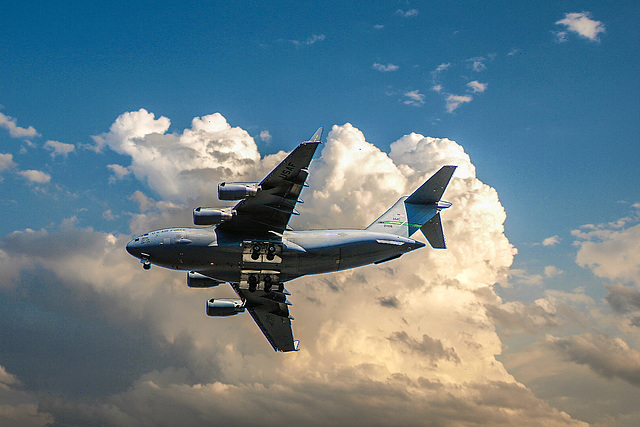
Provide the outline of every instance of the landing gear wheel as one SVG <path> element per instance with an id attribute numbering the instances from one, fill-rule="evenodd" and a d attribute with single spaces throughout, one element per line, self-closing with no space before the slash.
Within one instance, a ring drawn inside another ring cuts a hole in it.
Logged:
<path id="1" fill-rule="evenodd" d="M 258 260 L 260 256 L 261 246 L 256 244 L 252 246 L 252 250 L 251 257 L 253 260 Z"/>
<path id="2" fill-rule="evenodd" d="M 265 293 L 269 293 L 271 291 L 272 285 L 272 280 L 270 276 L 266 276 L 264 279 L 264 291 Z"/>
<path id="3" fill-rule="evenodd" d="M 256 276 L 254 275 L 252 275 L 248 277 L 249 292 L 255 292 L 257 287 L 257 283 L 258 281 Z"/>
<path id="4" fill-rule="evenodd" d="M 278 286 L 278 292 L 283 293 L 284 291 L 284 285 L 283 283 L 279 283 Z"/>
<path id="5" fill-rule="evenodd" d="M 273 245 L 269 245 L 267 249 L 267 260 L 272 261 L 275 257 L 276 247 Z"/>
<path id="6" fill-rule="evenodd" d="M 143 269 L 145 270 L 149 270 L 151 268 L 151 264 L 149 263 L 143 263 Z"/>

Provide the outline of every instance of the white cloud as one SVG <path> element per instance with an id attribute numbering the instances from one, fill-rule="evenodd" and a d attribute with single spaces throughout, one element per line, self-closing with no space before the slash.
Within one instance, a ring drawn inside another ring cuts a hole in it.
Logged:
<path id="1" fill-rule="evenodd" d="M 268 130 L 264 130 L 262 131 L 261 131 L 259 136 L 260 138 L 263 142 L 270 143 L 272 140 L 272 136 Z"/>
<path id="2" fill-rule="evenodd" d="M 561 238 L 560 240 L 559 236 L 556 235 L 546 238 L 542 241 L 542 245 L 545 246 L 554 246 L 560 243 Z"/>
<path id="3" fill-rule="evenodd" d="M 399 66 L 390 63 L 386 65 L 378 63 L 374 63 L 372 67 L 375 70 L 382 72 L 386 72 L 397 71 L 399 68 Z"/>
<path id="4" fill-rule="evenodd" d="M 179 133 L 166 134 L 170 124 L 169 118 L 161 117 L 156 120 L 153 114 L 142 109 L 135 112 L 124 113 L 113 123 L 108 133 L 94 137 L 98 146 L 107 146 L 121 154 L 130 155 L 132 164 L 127 167 L 137 178 L 148 182 L 149 186 L 164 198 L 183 202 L 189 199 L 201 196 L 213 200 L 216 195 L 211 183 L 226 181 L 236 181 L 241 179 L 258 180 L 262 178 L 261 160 L 254 140 L 245 130 L 231 127 L 223 116 L 218 113 L 193 119 L 191 127 Z"/>
<path id="5" fill-rule="evenodd" d="M 486 305 L 498 299 L 493 284 L 504 279 L 516 253 L 504 234 L 505 212 L 494 189 L 478 180 L 469 156 L 457 142 L 411 133 L 394 142 L 387 154 L 368 142 L 359 129 L 349 124 L 333 127 L 318 158 L 311 164 L 310 187 L 303 192 L 299 226 L 365 227 L 400 197 L 411 192 L 443 164 L 459 165 L 444 197 L 454 204 L 442 214 L 449 249 L 442 251 L 425 248 L 388 263 L 332 274 L 300 278 L 288 284 L 296 337 L 302 341 L 300 353 L 275 354 L 248 315 L 224 319 L 206 318 L 201 305 L 211 296 L 233 296 L 231 289 L 188 290 L 184 274 L 155 267 L 146 272 L 122 249 L 130 237 L 76 228 L 72 221 L 58 231 L 18 231 L 0 239 L 0 291 L 9 293 L 15 283 L 27 300 L 34 271 L 47 285 L 47 297 L 28 299 L 31 307 L 43 304 L 60 319 L 70 318 L 77 324 L 78 302 L 60 296 L 77 296 L 86 308 L 87 321 L 78 335 L 75 329 L 66 332 L 64 358 L 56 357 L 57 335 L 38 343 L 39 353 L 29 356 L 46 359 L 48 396 L 68 396 L 42 399 L 39 408 L 60 424 L 187 425 L 213 419 L 222 424 L 323 424 L 414 424 L 417 419 L 436 424 L 465 424 L 474 419 L 487 424 L 529 425 L 580 424 L 542 401 L 515 380 L 496 357 L 503 348 Z M 194 169 L 215 167 L 244 181 L 269 171 L 285 154 L 261 158 L 246 130 L 231 128 L 220 114 L 194 119 L 190 129 L 174 134 L 157 133 L 148 130 L 162 128 L 151 114 L 141 111 L 121 116 L 108 133 L 98 137 L 105 145 L 131 157 L 135 176 L 153 186 L 161 196 L 186 202 L 176 191 L 190 190 Z M 138 191 L 131 197 L 140 204 L 141 214 L 132 216 L 131 229 L 153 229 L 158 222 L 174 226 L 175 217 L 190 222 L 189 208 L 166 200 L 156 202 Z M 107 382 L 126 376 L 127 385 L 99 384 L 90 400 L 59 392 L 55 379 L 64 378 L 64 384 L 81 384 L 84 391 L 97 374 Z M 130 345 L 110 351 L 108 357 L 92 358 L 82 335 Z M 42 371 L 27 371 L 24 384 L 42 384 Z M 74 361 L 91 360 L 92 379 L 74 365 Z M 123 354 L 128 361 L 133 353 L 144 361 L 129 365 L 116 363 Z M 47 322 L 33 322 L 34 328 L 49 331 Z M 111 336 L 101 333 L 111 327 L 118 331 Z M 196 190 L 194 196 L 205 197 L 207 190 Z"/>
<path id="6" fill-rule="evenodd" d="M 17 126 L 17 119 L 7 116 L 0 112 L 0 126 L 8 130 L 11 137 L 16 138 L 26 138 L 39 136 L 39 133 L 31 126 L 24 128 Z"/>
<path id="7" fill-rule="evenodd" d="M 562 25 L 566 26 L 568 30 L 578 34 L 583 37 L 593 41 L 599 41 L 599 34 L 605 32 L 605 27 L 602 22 L 591 19 L 591 12 L 583 12 L 581 13 L 566 13 L 565 18 L 556 22 L 557 25 Z M 566 32 L 562 32 L 557 34 L 560 41 L 566 41 Z"/>
<path id="8" fill-rule="evenodd" d="M 12 168 L 16 166 L 15 162 L 13 162 L 13 155 L 11 154 L 6 154 L 0 153 L 0 171 L 6 170 Z"/>
<path id="9" fill-rule="evenodd" d="M 436 92 L 440 93 L 442 90 L 443 89 L 442 85 L 438 84 L 439 85 L 435 85 L 432 87 L 432 91 L 433 90 Z"/>
<path id="10" fill-rule="evenodd" d="M 544 271 L 545 277 L 550 278 L 558 276 L 564 273 L 563 272 L 563 271 L 552 265 L 548 265 L 550 266 L 545 266 Z"/>
<path id="11" fill-rule="evenodd" d="M 107 209 L 109 210 L 104 211 L 102 215 L 103 218 L 108 221 L 113 221 L 120 216 L 117 215 L 114 215 L 111 209 Z"/>
<path id="12" fill-rule="evenodd" d="M 425 95 L 420 93 L 419 90 L 412 90 L 414 91 L 409 91 L 404 93 L 404 97 L 409 98 L 404 101 L 404 104 L 409 105 L 416 106 L 420 106 L 424 105 L 425 101 L 424 102 Z"/>
<path id="13" fill-rule="evenodd" d="M 44 172 L 37 170 L 25 170 L 23 171 L 18 171 L 17 173 L 26 179 L 31 182 L 38 183 L 42 184 L 50 182 L 51 176 Z"/>
<path id="14" fill-rule="evenodd" d="M 467 82 L 467 86 L 474 92 L 472 93 L 480 93 L 484 92 L 487 88 L 488 84 L 486 83 L 481 83 L 475 80 L 468 83 Z"/>
<path id="15" fill-rule="evenodd" d="M 597 276 L 612 281 L 620 281 L 628 283 L 633 283 L 640 287 L 640 224 L 630 225 L 630 223 L 637 221 L 630 218 L 623 218 L 618 221 L 593 227 L 584 231 L 577 230 L 571 233 L 578 239 L 574 244 L 579 248 L 576 257 L 576 261 L 580 266 L 588 268 Z"/>
<path id="16" fill-rule="evenodd" d="M 321 41 L 325 40 L 326 36 L 323 34 L 314 34 L 310 36 L 310 37 L 303 41 L 295 40 L 291 40 L 292 43 L 298 47 L 307 45 L 312 45 Z"/>
<path id="17" fill-rule="evenodd" d="M 385 26 L 381 24 L 375 24 L 373 28 L 377 30 L 381 30 L 385 28 Z"/>
<path id="18" fill-rule="evenodd" d="M 51 156 L 54 157 L 58 155 L 66 156 L 75 150 L 75 146 L 73 144 L 69 144 L 51 140 L 48 140 L 44 145 L 45 149 L 52 151 Z"/>
<path id="19" fill-rule="evenodd" d="M 446 99 L 446 109 L 448 113 L 452 113 L 454 111 L 461 105 L 464 103 L 468 103 L 472 101 L 473 97 L 469 95 L 462 96 L 458 95 L 449 94 Z"/>
<path id="20" fill-rule="evenodd" d="M 115 182 L 123 179 L 123 178 L 131 173 L 131 171 L 127 168 L 117 164 L 109 164 L 111 165 L 107 165 L 107 168 L 111 170 L 113 174 L 109 179 L 109 183 L 115 183 Z"/>
<path id="21" fill-rule="evenodd" d="M 400 9 L 398 9 L 395 14 L 405 18 L 415 17 L 418 16 L 419 12 L 417 9 L 410 9 L 405 11 Z"/>

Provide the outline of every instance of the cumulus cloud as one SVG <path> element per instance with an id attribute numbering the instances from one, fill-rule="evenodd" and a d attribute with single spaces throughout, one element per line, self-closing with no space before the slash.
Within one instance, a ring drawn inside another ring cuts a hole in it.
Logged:
<path id="1" fill-rule="evenodd" d="M 375 70 L 382 72 L 386 72 L 397 71 L 400 67 L 391 63 L 390 63 L 386 65 L 375 62 L 372 67 Z"/>
<path id="2" fill-rule="evenodd" d="M 142 109 L 138 111 L 124 113 L 112 124 L 109 132 L 93 137 L 99 147 L 107 146 L 117 152 L 131 157 L 131 165 L 126 167 L 139 179 L 144 181 L 163 198 L 181 202 L 201 196 L 213 199 L 212 183 L 247 179 L 251 181 L 260 180 L 264 171 L 261 167 L 260 155 L 255 142 L 248 132 L 237 127 L 231 127 L 223 116 L 218 113 L 206 116 L 194 118 L 190 128 L 178 133 L 166 134 L 171 122 L 168 118 L 162 117 L 156 119 L 154 114 Z"/>
<path id="3" fill-rule="evenodd" d="M 446 99 L 446 109 L 448 113 L 451 113 L 457 109 L 462 104 L 471 102 L 473 99 L 473 97 L 469 95 L 464 95 L 464 96 L 449 94 Z"/>
<path id="4" fill-rule="evenodd" d="M 486 83 L 481 83 L 475 80 L 468 83 L 467 82 L 467 86 L 471 89 L 473 93 L 480 93 L 484 92 L 487 88 L 488 84 Z"/>
<path id="5" fill-rule="evenodd" d="M 466 64 L 470 64 L 471 69 L 475 72 L 481 72 L 487 70 L 487 64 L 486 66 L 487 61 L 491 61 L 495 59 L 496 55 L 495 53 L 491 53 L 484 56 L 473 57 L 466 60 Z"/>
<path id="6" fill-rule="evenodd" d="M 627 343 L 621 339 L 599 334 L 585 333 L 585 334 L 562 338 L 548 337 L 550 344 L 568 358 L 577 363 L 586 365 L 599 374 L 609 378 L 617 377 L 636 386 L 640 386 L 640 352 L 629 347 Z"/>
<path id="7" fill-rule="evenodd" d="M 1 171 L 13 168 L 17 165 L 16 164 L 13 160 L 13 155 L 11 154 L 4 154 L 0 153 L 0 171 Z"/>
<path id="8" fill-rule="evenodd" d="M 558 276 L 564 273 L 563 272 L 563 271 L 559 269 L 555 266 L 549 265 L 550 266 L 545 266 L 544 271 L 544 273 L 545 277 L 550 278 Z"/>
<path id="9" fill-rule="evenodd" d="M 51 176 L 44 172 L 37 170 L 25 170 L 23 171 L 18 171 L 17 173 L 30 182 L 42 184 L 50 182 Z"/>
<path id="10" fill-rule="evenodd" d="M 609 295 L 607 295 L 606 300 L 615 312 L 623 314 L 634 311 L 640 311 L 640 291 L 639 291 L 633 287 L 621 285 L 611 285 L 605 287 L 609 291 Z"/>
<path id="11" fill-rule="evenodd" d="M 542 245 L 545 246 L 554 246 L 560 243 L 560 237 L 556 235 L 546 238 L 542 241 Z"/>
<path id="12" fill-rule="evenodd" d="M 52 151 L 51 156 L 54 157 L 61 155 L 66 157 L 67 155 L 75 150 L 75 146 L 73 144 L 69 144 L 51 140 L 48 140 L 44 145 L 45 149 Z"/>
<path id="13" fill-rule="evenodd" d="M 581 13 L 566 13 L 565 18 L 556 22 L 556 25 L 562 25 L 566 27 L 568 31 L 576 33 L 582 37 L 586 38 L 592 41 L 599 41 L 599 34 L 605 32 L 605 27 L 602 22 L 591 19 L 591 12 L 583 12 Z M 566 32 L 559 32 L 558 35 L 560 41 L 566 41 Z"/>
<path id="14" fill-rule="evenodd" d="M 404 104 L 418 107 L 424 105 L 425 101 L 424 102 L 425 96 L 425 95 L 420 93 L 419 90 L 412 90 L 414 91 L 409 91 L 404 93 L 404 97 L 408 99 L 405 99 Z"/>
<path id="15" fill-rule="evenodd" d="M 115 183 L 115 182 L 123 179 L 123 178 L 131 173 L 131 171 L 127 168 L 123 166 L 116 164 L 109 164 L 111 165 L 107 165 L 107 167 L 113 174 L 109 179 L 109 183 Z"/>
<path id="16" fill-rule="evenodd" d="M 388 154 L 368 142 L 361 131 L 349 124 L 333 127 L 313 164 L 296 227 L 365 227 L 400 197 L 412 191 L 445 163 L 459 165 L 444 197 L 454 204 L 442 214 L 449 249 L 443 252 L 426 248 L 385 264 L 331 274 L 301 278 L 289 283 L 296 338 L 302 340 L 300 353 L 275 354 L 249 316 L 213 320 L 204 314 L 203 303 L 207 298 L 234 296 L 228 287 L 200 290 L 186 288 L 184 274 L 154 267 L 146 272 L 123 249 L 129 237 L 79 228 L 70 223 L 56 231 L 18 231 L 0 239 L 0 289 L 6 302 L 0 309 L 1 320 L 11 318 L 11 305 L 29 301 L 31 310 L 46 318 L 58 319 L 57 325 L 84 325 L 80 328 L 65 328 L 64 353 L 60 348 L 60 337 L 34 341 L 40 351 L 29 353 L 37 360 L 16 373 L 27 384 L 49 384 L 37 408 L 60 424 L 121 424 L 186 425 L 211 420 L 225 424 L 414 424 L 416 419 L 444 425 L 481 422 L 496 425 L 578 424 L 566 414 L 552 408 L 516 381 L 496 358 L 502 347 L 486 303 L 497 299 L 492 285 L 504 278 L 516 252 L 504 234 L 505 213 L 496 191 L 476 178 L 475 169 L 464 149 L 454 141 L 411 133 L 394 142 Z M 214 168 L 213 178 L 231 174 L 238 180 L 254 180 L 270 170 L 286 153 L 261 158 L 252 139 L 243 129 L 232 128 L 220 114 L 198 118 L 182 133 L 165 134 L 170 122 L 143 111 L 123 114 L 107 133 L 98 137 L 102 144 L 130 157 L 135 177 L 149 184 L 164 200 L 156 201 L 138 191 L 131 197 L 139 203 L 141 213 L 132 217 L 132 229 L 153 228 L 156 222 L 183 215 L 190 222 L 184 195 L 196 181 L 193 177 Z M 30 322 L 30 336 L 47 336 L 50 322 Z M 6 322 L 10 335 L 20 337 L 22 321 Z M 1 357 L 19 360 L 23 347 L 14 346 Z M 90 401 L 77 390 L 86 390 L 88 380 L 95 395 Z M 205 189 L 198 188 L 190 194 L 205 197 Z"/>
<path id="17" fill-rule="evenodd" d="M 575 230 L 571 233 L 577 238 L 575 245 L 579 248 L 575 260 L 580 266 L 588 268 L 597 276 L 612 281 L 620 281 L 640 286 L 640 224 L 631 225 L 639 220 L 629 217 L 615 222 L 594 226 L 586 226 L 579 230 Z"/>
<path id="18" fill-rule="evenodd" d="M 264 130 L 260 132 L 260 138 L 263 142 L 270 143 L 272 140 L 272 136 L 268 130 Z"/>
<path id="19" fill-rule="evenodd" d="M 0 126 L 8 130 L 11 137 L 16 138 L 27 138 L 39 136 L 39 133 L 31 126 L 24 128 L 17 126 L 17 119 L 7 116 L 0 112 Z"/>

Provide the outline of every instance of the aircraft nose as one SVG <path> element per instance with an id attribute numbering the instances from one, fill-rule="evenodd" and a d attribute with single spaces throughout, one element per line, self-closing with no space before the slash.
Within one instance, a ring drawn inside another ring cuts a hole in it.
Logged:
<path id="1" fill-rule="evenodd" d="M 132 240 L 126 245 L 126 249 L 128 253 L 135 257 L 139 257 L 140 255 L 139 240 L 138 238 Z"/>

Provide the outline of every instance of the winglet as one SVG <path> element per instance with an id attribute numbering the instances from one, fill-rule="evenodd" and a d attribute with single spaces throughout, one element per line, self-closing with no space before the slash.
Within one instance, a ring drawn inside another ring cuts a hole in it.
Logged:
<path id="1" fill-rule="evenodd" d="M 320 140 L 322 136 L 323 131 L 323 127 L 319 127 L 318 129 L 310 139 L 308 142 L 321 142 Z"/>

